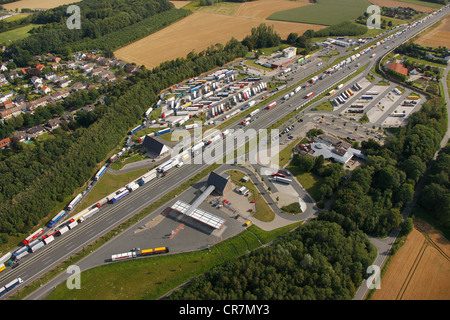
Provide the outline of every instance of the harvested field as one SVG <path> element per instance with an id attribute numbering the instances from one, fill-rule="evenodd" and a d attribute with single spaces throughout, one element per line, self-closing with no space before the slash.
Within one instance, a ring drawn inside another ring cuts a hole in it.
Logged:
<path id="1" fill-rule="evenodd" d="M 436 27 L 427 32 L 423 33 L 418 39 L 413 42 L 423 46 L 428 46 L 437 48 L 440 46 L 442 47 L 447 46 L 447 48 L 450 43 L 450 16 L 446 16 L 445 18 L 441 20 L 440 24 Z"/>
<path id="2" fill-rule="evenodd" d="M 372 300 L 446 300 L 450 299 L 450 242 L 428 224 L 420 220 L 415 223 L 415 227 L 408 237 L 405 244 L 400 248 L 393 258 L 386 273 L 381 280 L 381 289 L 377 290 L 372 297 Z"/>
<path id="3" fill-rule="evenodd" d="M 416 10 L 423 12 L 430 12 L 435 10 L 437 10 L 429 6 L 424 2 L 422 3 L 425 5 L 420 5 L 406 2 L 402 1 L 390 0 L 368 0 L 372 3 L 381 7 L 381 6 L 392 7 L 409 7 Z"/>
<path id="4" fill-rule="evenodd" d="M 174 4 L 177 9 L 182 7 L 191 2 L 192 1 L 168 1 Z"/>
<path id="5" fill-rule="evenodd" d="M 125 61 L 134 62 L 138 65 L 144 65 L 148 68 L 152 68 L 158 65 L 162 62 L 180 57 L 185 57 L 192 50 L 199 52 L 205 49 L 209 46 L 218 43 L 224 44 L 233 37 L 240 40 L 250 33 L 252 28 L 257 26 L 262 23 L 269 25 L 273 25 L 276 32 L 280 34 L 282 38 L 286 38 L 289 33 L 294 32 L 302 34 L 309 29 L 318 30 L 324 28 L 322 26 L 276 21 L 268 21 L 264 19 L 238 17 L 200 12 L 195 12 L 187 17 L 151 35 L 133 43 L 114 52 L 116 57 Z"/>
<path id="6" fill-rule="evenodd" d="M 241 17 L 260 18 L 265 19 L 273 13 L 278 11 L 290 9 L 312 4 L 309 0 L 300 0 L 296 1 L 282 0 L 256 0 L 258 1 L 253 1 L 242 3 L 236 11 L 234 15 Z"/>
<path id="7" fill-rule="evenodd" d="M 78 2 L 81 0 L 20 0 L 22 1 L 18 1 L 6 4 L 3 4 L 3 7 L 8 10 L 12 10 L 19 9 L 19 13 L 22 8 L 39 9 L 48 9 L 71 3 Z"/>

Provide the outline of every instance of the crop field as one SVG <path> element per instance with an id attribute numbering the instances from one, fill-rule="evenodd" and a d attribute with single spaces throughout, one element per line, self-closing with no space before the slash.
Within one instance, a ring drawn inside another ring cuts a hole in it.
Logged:
<path id="1" fill-rule="evenodd" d="M 24 8 L 37 9 L 46 9 L 53 8 L 58 6 L 76 2 L 79 2 L 79 0 L 22 0 L 18 1 L 6 4 L 3 4 L 3 7 L 8 10 L 14 10 L 17 8 L 20 13 L 20 9 Z"/>
<path id="2" fill-rule="evenodd" d="M 177 9 L 182 7 L 191 2 L 192 1 L 168 1 L 174 4 L 175 8 L 177 8 Z"/>
<path id="3" fill-rule="evenodd" d="M 268 21 L 264 19 L 239 17 L 201 12 L 196 12 L 183 19 L 151 35 L 122 48 L 114 52 L 116 57 L 125 61 L 134 62 L 138 65 L 144 65 L 148 68 L 152 68 L 165 61 L 175 59 L 179 57 L 184 57 L 193 50 L 199 52 L 205 49 L 209 46 L 218 43 L 224 44 L 233 37 L 241 41 L 246 35 L 250 34 L 252 28 L 264 23 L 268 25 L 273 25 L 276 32 L 280 34 L 282 38 L 286 38 L 289 33 L 294 32 L 302 34 L 309 29 L 320 30 L 323 26 L 277 21 Z"/>
<path id="4" fill-rule="evenodd" d="M 398 251 L 391 262 L 386 273 L 381 279 L 381 288 L 374 293 L 371 299 L 374 300 L 446 300 L 450 299 L 450 242 L 428 224 L 424 222 L 415 222 L 415 229 L 409 234 L 405 243 Z"/>
<path id="5" fill-rule="evenodd" d="M 342 0 L 338 1 L 332 0 L 318 0 L 318 3 L 307 6 L 302 6 L 300 7 L 276 12 L 270 15 L 267 19 L 272 20 L 288 21 L 292 22 L 325 25 L 333 25 L 345 21 L 354 19 L 364 14 L 368 6 L 372 4 L 366 0 Z"/>
<path id="6" fill-rule="evenodd" d="M 286 10 L 306 6 L 311 4 L 309 0 L 286 1 L 272 0 L 257 0 L 243 3 L 239 6 L 234 15 L 240 17 L 260 18 L 265 19 L 274 13 L 281 10 Z"/>
<path id="7" fill-rule="evenodd" d="M 428 12 L 432 11 L 437 8 L 439 8 L 442 6 L 440 4 L 428 2 L 417 0 L 370 0 L 370 2 L 374 4 L 379 6 L 394 7 L 410 7 L 416 10 L 423 12 Z"/>
<path id="8" fill-rule="evenodd" d="M 450 43 L 450 16 L 446 16 L 440 23 L 437 27 L 432 29 L 427 32 L 423 33 L 418 39 L 413 42 L 423 46 L 428 46 L 437 48 L 440 46 L 444 47 L 444 46 L 448 47 Z"/>

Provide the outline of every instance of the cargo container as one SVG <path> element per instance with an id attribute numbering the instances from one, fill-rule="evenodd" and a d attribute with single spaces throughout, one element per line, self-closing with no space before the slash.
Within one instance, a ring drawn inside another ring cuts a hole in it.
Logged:
<path id="1" fill-rule="evenodd" d="M 248 103 L 248 107 L 251 107 L 255 105 L 256 103 L 256 101 L 251 101 Z"/>
<path id="2" fill-rule="evenodd" d="M 59 236 L 67 232 L 68 230 L 69 232 L 69 230 L 68 226 L 64 226 L 60 228 L 57 233 Z"/>
<path id="3" fill-rule="evenodd" d="M 393 89 L 393 90 L 397 95 L 401 95 L 402 94 L 401 91 L 396 88 Z"/>
<path id="4" fill-rule="evenodd" d="M 81 193 L 79 194 L 68 204 L 67 208 L 69 211 L 73 209 L 81 200 L 83 196 L 82 195 Z"/>
<path id="5" fill-rule="evenodd" d="M 335 90 L 331 90 L 328 94 L 329 95 L 333 95 L 335 92 Z"/>
<path id="6" fill-rule="evenodd" d="M 45 244 L 45 242 L 39 240 L 38 242 L 31 246 L 29 246 L 30 250 L 32 253 L 36 251 L 40 248 L 44 246 Z"/>
<path id="7" fill-rule="evenodd" d="M 312 84 L 315 84 L 319 78 L 318 76 L 315 76 L 308 81 L 308 82 Z"/>
<path id="8" fill-rule="evenodd" d="M 251 117 L 253 117 L 260 112 L 260 109 L 258 109 L 253 111 L 248 115 Z"/>
<path id="9" fill-rule="evenodd" d="M 391 114 L 391 116 L 396 117 L 406 117 L 406 114 L 405 113 L 401 113 L 395 112 Z"/>
<path id="10" fill-rule="evenodd" d="M 167 129 L 162 129 L 156 132 L 155 135 L 157 136 L 167 133 L 168 133 L 172 130 L 169 128 L 165 128 Z"/>
<path id="11" fill-rule="evenodd" d="M 54 241 L 54 236 L 52 236 L 54 235 L 50 236 L 43 240 L 45 244 L 46 245 L 47 245 L 53 241 Z"/>
<path id="12" fill-rule="evenodd" d="M 148 117 L 153 110 L 153 108 L 151 107 L 148 109 L 147 110 L 145 113 L 145 117 L 147 117 L 148 119 Z"/>
<path id="13" fill-rule="evenodd" d="M 409 95 L 407 98 L 411 100 L 417 100 L 421 98 L 418 96 L 413 95 Z"/>
<path id="14" fill-rule="evenodd" d="M 366 100 L 373 100 L 373 96 L 361 96 L 361 99 Z"/>
<path id="15" fill-rule="evenodd" d="M 380 93 L 377 91 L 368 91 L 364 94 L 371 95 L 377 95 Z"/>
<path id="16" fill-rule="evenodd" d="M 342 88 L 343 88 L 344 84 L 339 84 L 336 89 L 338 90 Z"/>
<path id="17" fill-rule="evenodd" d="M 38 237 L 44 232 L 43 228 L 41 228 L 39 229 L 30 235 L 24 240 L 21 242 L 25 245 L 32 241 Z"/>
<path id="18" fill-rule="evenodd" d="M 70 229 L 68 230 L 71 230 L 78 225 L 78 222 L 76 221 L 74 221 L 70 223 L 66 226 Z"/>

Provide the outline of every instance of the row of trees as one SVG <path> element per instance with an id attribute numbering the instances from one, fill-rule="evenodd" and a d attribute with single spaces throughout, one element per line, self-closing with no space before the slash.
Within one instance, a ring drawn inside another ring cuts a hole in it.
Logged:
<path id="1" fill-rule="evenodd" d="M 281 42 L 281 38 L 279 34 L 275 32 L 273 26 L 268 26 L 263 23 L 257 27 L 251 29 L 251 34 L 247 36 L 243 39 L 242 44 L 246 46 L 250 50 L 261 48 L 264 48 L 278 46 Z"/>
<path id="2" fill-rule="evenodd" d="M 367 267 L 371 265 L 376 255 L 376 250 L 361 231 L 347 232 L 337 224 L 324 221 L 315 221 L 303 225 L 272 245 L 252 252 L 238 259 L 234 259 L 214 268 L 194 280 L 188 285 L 170 295 L 169 300 L 285 300 L 335 300 L 352 299 L 363 278 L 365 279 Z"/>

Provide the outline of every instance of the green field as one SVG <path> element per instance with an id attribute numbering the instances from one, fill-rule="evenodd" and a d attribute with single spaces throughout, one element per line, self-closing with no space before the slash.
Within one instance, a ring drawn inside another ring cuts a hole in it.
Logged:
<path id="1" fill-rule="evenodd" d="M 366 0 L 318 0 L 319 3 L 277 12 L 269 16 L 267 19 L 293 22 L 314 24 L 331 26 L 344 21 L 352 20 L 364 14 L 368 6 L 372 4 Z"/>
<path id="2" fill-rule="evenodd" d="M 425 1 L 415 0 L 396 0 L 402 2 L 407 3 L 424 6 L 434 8 L 441 8 L 443 5 L 436 3 L 429 2 Z M 405 6 L 407 6 L 406 3 Z"/>
<path id="3" fill-rule="evenodd" d="M 30 24 L 28 25 L 23 27 L 0 33 L 0 43 L 4 43 L 6 44 L 10 41 L 12 42 L 23 39 L 31 35 L 27 32 L 37 25 L 33 24 Z"/>

